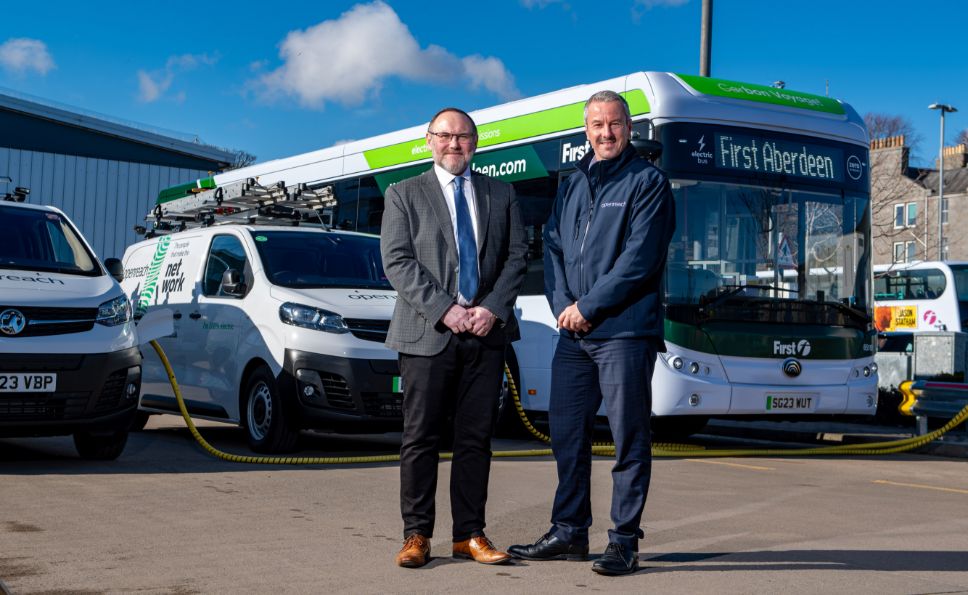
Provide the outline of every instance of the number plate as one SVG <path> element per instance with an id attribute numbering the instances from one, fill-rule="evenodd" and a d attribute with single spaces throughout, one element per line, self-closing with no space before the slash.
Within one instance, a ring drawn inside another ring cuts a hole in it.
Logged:
<path id="1" fill-rule="evenodd" d="M 765 411 L 796 412 L 808 412 L 816 410 L 819 393 L 776 393 L 778 394 L 766 395 Z"/>
<path id="2" fill-rule="evenodd" d="M 17 393 L 26 392 L 56 392 L 56 387 L 57 375 L 53 373 L 36 373 L 23 372 L 19 373 L 0 373 L 0 393 L 6 393 L 13 392 Z"/>
<path id="3" fill-rule="evenodd" d="M 399 376 L 394 376 L 393 379 L 393 385 L 392 389 L 394 393 L 403 393 L 403 379 Z"/>

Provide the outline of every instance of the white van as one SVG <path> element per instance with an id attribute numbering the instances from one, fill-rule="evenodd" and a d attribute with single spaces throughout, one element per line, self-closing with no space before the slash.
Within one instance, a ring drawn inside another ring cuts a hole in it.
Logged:
<path id="1" fill-rule="evenodd" d="M 902 333 L 933 331 L 960 332 L 968 326 L 968 262 L 917 261 L 912 263 L 874 266 L 874 286 L 875 324 L 879 332 Z"/>
<path id="2" fill-rule="evenodd" d="M 136 316 L 159 307 L 173 310 L 175 334 L 159 341 L 170 361 L 190 415 L 245 426 L 251 449 L 261 452 L 283 452 L 293 448 L 300 429 L 311 428 L 341 431 L 380 431 L 401 426 L 402 397 L 396 353 L 383 346 L 396 297 L 383 273 L 378 236 L 308 227 L 239 224 L 205 226 L 153 237 L 129 247 L 124 256 L 124 290 L 136 306 Z M 140 409 L 155 413 L 178 413 L 176 400 L 157 355 L 146 351 Z"/>
<path id="3" fill-rule="evenodd" d="M 113 460 L 123 452 L 140 388 L 142 360 L 128 300 L 118 283 L 122 268 L 118 259 L 108 259 L 103 266 L 67 216 L 56 208 L 0 200 L 0 437 L 72 435 L 81 458 Z"/>

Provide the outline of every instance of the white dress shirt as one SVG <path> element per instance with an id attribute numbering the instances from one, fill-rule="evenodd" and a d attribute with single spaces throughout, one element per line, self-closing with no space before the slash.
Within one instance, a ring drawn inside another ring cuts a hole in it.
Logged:
<path id="1" fill-rule="evenodd" d="M 434 170 L 442 189 L 450 216 L 454 237 L 455 245 L 459 246 L 457 238 L 457 227 L 453 180 L 458 177 L 439 166 L 435 164 Z M 478 214 L 476 206 L 476 196 L 471 179 L 470 166 L 460 175 L 463 179 L 463 189 L 465 198 L 471 218 L 474 236 L 474 242 L 479 248 Z M 467 306 L 472 303 L 462 295 L 458 294 L 458 305 Z M 478 263 L 480 254 L 478 249 Z M 459 263 L 458 265 L 458 276 L 459 274 Z"/>

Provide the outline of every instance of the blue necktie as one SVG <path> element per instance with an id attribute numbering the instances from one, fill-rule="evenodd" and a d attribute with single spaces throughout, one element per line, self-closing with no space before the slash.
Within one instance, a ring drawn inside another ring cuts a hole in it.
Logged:
<path id="1" fill-rule="evenodd" d="M 472 302 L 476 296 L 479 282 L 477 251 L 471 217 L 463 191 L 463 177 L 459 176 L 454 179 L 454 193 L 456 216 L 457 238 L 459 257 L 459 283 L 458 288 L 460 293 L 467 301 Z"/>

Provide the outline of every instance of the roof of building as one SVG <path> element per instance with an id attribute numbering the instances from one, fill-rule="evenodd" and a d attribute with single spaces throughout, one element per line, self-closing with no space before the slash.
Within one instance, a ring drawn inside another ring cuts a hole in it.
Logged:
<path id="1" fill-rule="evenodd" d="M 105 116 L 96 115 L 77 109 L 18 94 L 12 94 L 7 90 L 0 94 L 0 111 L 16 112 L 23 115 L 101 134 L 197 158 L 230 165 L 235 154 L 231 151 L 199 142 L 176 138 L 173 133 L 163 133 L 150 130 L 148 126 L 139 125 L 132 123 L 125 124 Z"/>
<path id="2" fill-rule="evenodd" d="M 968 168 L 955 168 L 944 170 L 944 193 L 961 194 L 968 192 Z M 914 178 L 917 183 L 936 194 L 938 189 L 939 179 L 939 174 L 937 170 L 930 170 L 924 169 L 921 176 Z"/>

